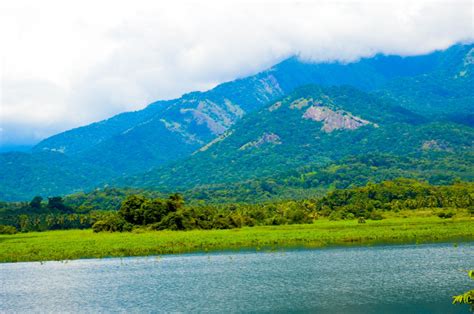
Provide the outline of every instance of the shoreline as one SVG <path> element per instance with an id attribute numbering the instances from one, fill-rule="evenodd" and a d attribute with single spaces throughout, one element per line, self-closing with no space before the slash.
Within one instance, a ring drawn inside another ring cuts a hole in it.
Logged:
<path id="1" fill-rule="evenodd" d="M 428 218 L 391 218 L 379 221 L 370 221 L 365 224 L 358 224 L 354 221 L 337 221 L 317 220 L 313 224 L 297 225 L 267 226 L 248 227 L 239 229 L 176 231 L 148 231 L 140 230 L 128 233 L 93 233 L 91 229 L 37 232 L 8 235 L 0 235 L 0 263 L 60 261 L 80 259 L 124 257 L 143 257 L 175 254 L 250 251 L 273 251 L 293 249 L 312 249 L 334 247 L 347 247 L 381 245 L 389 245 L 474 242 L 473 218 L 464 218 L 444 220 L 436 217 Z"/>
<path id="2" fill-rule="evenodd" d="M 295 251 L 318 250 L 323 250 L 359 248 L 375 248 L 415 246 L 421 246 L 452 245 L 454 248 L 470 246 L 474 245 L 474 238 L 472 239 L 455 239 L 414 243 L 412 242 L 399 242 L 385 243 L 381 242 L 373 243 L 358 243 L 343 245 L 345 244 L 332 244 L 314 247 L 308 246 L 283 246 L 263 248 L 256 248 L 246 247 L 231 249 L 223 249 L 204 251 L 197 251 L 177 253 L 169 253 L 153 255 L 120 256 L 93 257 L 59 260 L 48 260 L 9 262 L 0 262 L 0 268 L 2 265 L 30 263 L 38 263 L 42 265 L 48 263 L 58 263 L 65 264 L 76 261 L 112 260 L 118 259 L 125 262 L 128 259 L 155 259 L 194 256 L 209 256 L 209 257 L 222 255 L 245 254 L 273 253 L 275 254 L 279 253 L 283 254 Z"/>

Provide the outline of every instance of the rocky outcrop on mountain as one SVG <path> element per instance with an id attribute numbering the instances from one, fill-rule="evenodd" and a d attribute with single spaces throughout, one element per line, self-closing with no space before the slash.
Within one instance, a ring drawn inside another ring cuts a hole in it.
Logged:
<path id="1" fill-rule="evenodd" d="M 164 119 L 160 119 L 160 120 L 169 131 L 176 133 L 180 135 L 181 135 L 184 140 L 185 143 L 190 144 L 201 144 L 199 145 L 205 144 L 200 140 L 193 134 L 188 133 L 182 126 L 180 123 L 172 121 L 167 121 Z"/>
<path id="2" fill-rule="evenodd" d="M 469 52 L 466 55 L 463 61 L 463 65 L 462 69 L 460 69 L 459 73 L 454 78 L 463 77 L 470 75 L 469 70 L 471 69 L 472 72 L 472 66 L 474 63 L 474 48 L 471 48 Z"/>
<path id="3" fill-rule="evenodd" d="M 471 48 L 464 59 L 464 66 L 465 66 L 469 65 L 474 64 L 474 48 Z"/>
<path id="4" fill-rule="evenodd" d="M 267 143 L 278 145 L 282 143 L 280 138 L 277 134 L 273 133 L 269 133 L 265 132 L 266 133 L 263 133 L 261 137 L 260 136 L 257 140 L 250 142 L 249 142 L 240 147 L 239 150 L 244 150 L 252 148 L 258 148 Z"/>
<path id="5" fill-rule="evenodd" d="M 314 121 L 323 122 L 322 130 L 328 133 L 340 129 L 344 129 L 353 130 L 372 123 L 359 117 L 354 116 L 350 113 L 342 110 L 337 110 L 335 111 L 327 107 L 321 106 L 312 106 L 307 109 L 303 115 L 303 119 L 309 119 Z M 378 126 L 375 123 L 374 126 Z"/>
<path id="6" fill-rule="evenodd" d="M 283 102 L 279 101 L 275 103 L 268 108 L 268 111 L 272 112 L 280 108 L 282 104 L 282 103 Z"/>
<path id="7" fill-rule="evenodd" d="M 91 148 L 106 142 L 110 142 L 107 146 L 118 146 L 125 142 L 132 141 L 131 137 L 138 133 L 143 134 L 142 129 L 147 129 L 151 126 L 159 126 L 164 124 L 162 120 L 166 121 L 165 127 L 170 132 L 181 137 L 181 141 L 190 145 L 207 143 L 226 131 L 233 124 L 247 113 L 274 99 L 282 96 L 285 92 L 279 84 L 277 79 L 269 70 L 251 77 L 223 84 L 206 92 L 194 92 L 186 94 L 177 99 L 152 103 L 143 110 L 121 114 L 106 120 L 58 134 L 41 142 L 34 148 L 34 152 L 45 151 L 54 151 L 61 147 L 70 156 L 87 153 Z M 126 152 L 126 148 L 122 148 L 121 152 Z M 162 135 L 163 140 L 169 135 Z"/>
<path id="8" fill-rule="evenodd" d="M 223 106 L 209 100 L 199 101 L 197 107 L 185 108 L 180 109 L 180 113 L 184 116 L 184 121 L 190 123 L 194 122 L 198 125 L 205 125 L 212 134 L 216 135 L 220 135 L 238 119 L 242 117 L 245 113 L 237 104 L 233 104 L 230 100 L 224 99 Z"/>

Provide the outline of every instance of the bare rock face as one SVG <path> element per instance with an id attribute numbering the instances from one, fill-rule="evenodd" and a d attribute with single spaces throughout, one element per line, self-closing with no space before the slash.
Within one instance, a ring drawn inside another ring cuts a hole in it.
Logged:
<path id="1" fill-rule="evenodd" d="M 272 112 L 280 108 L 282 104 L 282 103 L 283 102 L 279 101 L 277 102 L 268 108 L 268 111 Z"/>
<path id="2" fill-rule="evenodd" d="M 348 112 L 341 110 L 333 110 L 327 107 L 321 106 L 312 106 L 307 109 L 303 115 L 303 118 L 319 122 L 323 122 L 322 130 L 328 133 L 340 129 L 344 129 L 353 130 L 372 123 L 359 117 L 357 117 Z M 376 127 L 378 125 L 372 124 Z"/>
<path id="3" fill-rule="evenodd" d="M 461 77 L 468 76 L 470 75 L 469 71 L 471 70 L 472 72 L 472 66 L 474 63 L 474 48 L 471 48 L 469 52 L 466 55 L 463 61 L 463 69 L 454 77 L 456 78 Z"/>
<path id="4" fill-rule="evenodd" d="M 197 143 L 198 144 L 202 144 L 204 143 L 200 140 L 193 134 L 188 133 L 182 126 L 180 123 L 172 121 L 167 121 L 164 119 L 160 119 L 160 120 L 169 131 L 176 133 L 181 135 L 186 143 L 191 144 Z"/>
<path id="5" fill-rule="evenodd" d="M 260 136 L 257 140 L 250 142 L 249 142 L 240 147 L 239 150 L 244 150 L 252 148 L 258 148 L 263 145 L 267 143 L 278 145 L 282 143 L 280 138 L 277 134 L 273 133 L 269 133 L 265 132 L 266 133 L 263 133 L 261 137 Z"/>
<path id="6" fill-rule="evenodd" d="M 278 81 L 273 75 L 269 74 L 264 78 L 259 80 L 260 86 L 259 90 L 262 95 L 263 96 L 267 97 L 267 101 L 271 99 L 272 98 L 267 96 L 275 96 L 284 94 L 284 93 L 279 84 Z"/>
<path id="7" fill-rule="evenodd" d="M 469 52 L 466 55 L 466 56 L 463 61 L 465 67 L 469 65 L 474 64 L 474 48 L 471 48 Z"/>
<path id="8" fill-rule="evenodd" d="M 243 111 L 238 105 L 232 104 L 229 100 L 225 99 L 225 108 L 209 100 L 199 102 L 196 108 L 181 108 L 180 113 L 184 115 L 190 114 L 193 120 L 199 125 L 204 124 L 213 134 L 218 135 L 222 134 L 229 127 L 239 118 L 245 115 Z"/>

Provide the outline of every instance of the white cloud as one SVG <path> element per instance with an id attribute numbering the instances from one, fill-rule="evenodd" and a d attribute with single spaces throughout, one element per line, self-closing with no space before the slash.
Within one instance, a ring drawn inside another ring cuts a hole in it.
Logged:
<path id="1" fill-rule="evenodd" d="M 193 90 L 205 90 L 221 82 L 258 72 L 293 54 L 315 61 L 328 60 L 352 60 L 377 53 L 412 55 L 445 48 L 458 41 L 473 41 L 473 1 L 439 0 L 410 1 L 406 0 L 314 1 L 147 1 L 143 0 L 125 1 L 92 1 L 19 0 L 0 2 L 0 124 L 0 143 L 33 142 L 56 132 L 95 121 L 126 110 L 136 110 L 155 100 L 172 98 Z"/>

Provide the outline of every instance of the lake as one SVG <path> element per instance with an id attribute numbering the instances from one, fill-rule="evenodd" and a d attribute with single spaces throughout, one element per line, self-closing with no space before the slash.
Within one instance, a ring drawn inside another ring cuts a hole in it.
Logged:
<path id="1" fill-rule="evenodd" d="M 451 305 L 451 296 L 473 288 L 473 283 L 462 270 L 474 267 L 474 243 L 462 243 L 456 247 L 452 244 L 404 245 L 361 247 L 343 247 L 319 249 L 300 249 L 272 252 L 232 252 L 201 254 L 171 255 L 159 257 L 144 257 L 79 260 L 63 262 L 0 264 L 0 312 L 170 312 L 312 312 L 335 313 L 462 313 L 469 311 L 466 305 Z"/>

